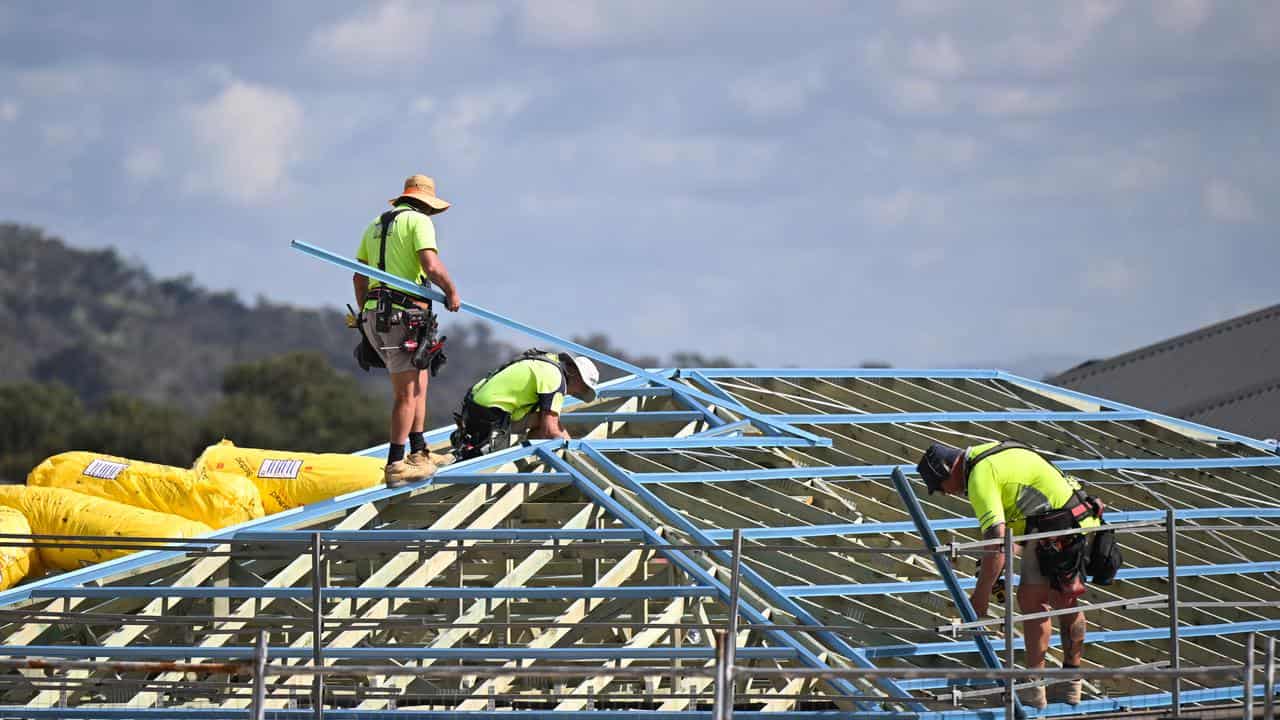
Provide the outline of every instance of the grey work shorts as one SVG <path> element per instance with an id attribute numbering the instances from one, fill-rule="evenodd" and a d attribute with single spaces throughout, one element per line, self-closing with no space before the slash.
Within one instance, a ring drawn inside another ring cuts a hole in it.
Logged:
<path id="1" fill-rule="evenodd" d="M 1031 586 L 1049 586 L 1051 581 L 1042 574 L 1035 542 L 1031 541 L 1021 548 L 1021 562 L 1019 572 L 1019 584 Z"/>
<path id="2" fill-rule="evenodd" d="M 412 365 L 412 352 L 401 349 L 402 344 L 409 336 L 410 331 L 401 324 L 391 325 L 385 333 L 379 333 L 376 329 L 376 313 L 367 310 L 363 315 L 363 328 L 365 333 L 375 350 L 382 359 L 389 373 L 415 372 L 419 370 Z M 393 349 L 387 350 L 388 346 Z"/>

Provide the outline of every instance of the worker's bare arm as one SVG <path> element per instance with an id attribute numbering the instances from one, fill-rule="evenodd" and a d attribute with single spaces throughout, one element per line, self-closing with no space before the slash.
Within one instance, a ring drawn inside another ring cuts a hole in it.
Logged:
<path id="1" fill-rule="evenodd" d="M 1002 545 L 992 545 L 985 548 L 981 568 L 974 591 L 970 598 L 972 606 L 979 617 L 986 614 L 989 605 L 991 594 L 997 581 L 1004 571 L 1006 559 Z M 998 523 L 984 532 L 984 540 L 1002 539 L 1007 529 L 1003 523 Z"/>
<path id="2" fill-rule="evenodd" d="M 353 273 L 353 284 L 355 295 L 357 312 L 363 308 L 365 301 L 367 297 L 369 280 L 366 276 L 359 273 Z M 367 265 L 362 259 L 360 262 Z"/>
<path id="3" fill-rule="evenodd" d="M 445 305 L 448 310 L 455 312 L 459 309 L 461 301 L 455 286 L 443 262 L 435 250 L 425 249 L 418 252 L 420 265 L 429 282 L 437 286 L 446 296 Z"/>

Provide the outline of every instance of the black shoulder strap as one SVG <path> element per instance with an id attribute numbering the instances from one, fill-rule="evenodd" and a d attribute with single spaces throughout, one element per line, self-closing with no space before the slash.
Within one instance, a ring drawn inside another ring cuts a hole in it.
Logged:
<path id="1" fill-rule="evenodd" d="M 562 363 L 547 357 L 550 353 L 534 348 L 525 351 L 520 355 L 512 359 L 493 370 L 478 383 L 473 386 L 473 389 L 479 389 L 492 378 L 504 370 L 520 362 L 527 360 L 533 360 L 550 363 L 559 369 L 562 375 L 567 379 L 567 374 L 566 369 Z M 561 383 L 565 383 L 564 378 Z"/>
<path id="2" fill-rule="evenodd" d="M 379 255 L 377 268 L 382 271 L 386 270 L 385 263 L 386 241 L 389 230 L 395 219 L 399 215 L 403 213 L 412 211 L 412 208 L 396 208 L 386 212 L 381 215 L 379 220 L 381 229 Z"/>
<path id="3" fill-rule="evenodd" d="M 965 469 L 965 474 L 966 478 L 976 464 L 981 461 L 991 456 L 1007 450 L 1016 449 L 1025 449 L 1034 451 L 1028 445 L 1014 441 L 1001 441 L 996 445 L 981 452 L 972 458 L 966 460 Z"/>

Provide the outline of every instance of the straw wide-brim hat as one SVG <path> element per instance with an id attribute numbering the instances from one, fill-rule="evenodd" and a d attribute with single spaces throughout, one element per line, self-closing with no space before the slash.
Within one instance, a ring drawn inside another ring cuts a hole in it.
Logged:
<path id="1" fill-rule="evenodd" d="M 403 199 L 407 198 L 416 200 L 441 213 L 450 207 L 450 203 L 440 198 L 436 194 L 434 179 L 426 175 L 416 174 L 406 179 L 404 183 L 404 189 L 402 193 L 389 201 L 393 205 Z"/>

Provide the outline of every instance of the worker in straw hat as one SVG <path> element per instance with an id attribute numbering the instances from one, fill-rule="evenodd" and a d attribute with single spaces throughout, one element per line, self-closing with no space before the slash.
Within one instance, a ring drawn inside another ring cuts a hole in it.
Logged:
<path id="1" fill-rule="evenodd" d="M 421 296 L 403 292 L 357 273 L 353 277 L 357 307 L 361 309 L 357 323 L 364 337 L 356 356 L 364 368 L 367 364 L 386 366 L 394 392 L 385 480 L 392 487 L 432 476 L 437 469 L 426 448 L 424 436 L 428 379 L 443 363 L 442 342 L 435 339 L 436 322 L 429 300 Z M 436 195 L 434 178 L 419 174 L 406 179 L 401 193 L 389 201 L 392 208 L 373 220 L 364 231 L 355 259 L 413 283 L 435 285 L 444 293 L 446 309 L 455 313 L 461 305 L 459 294 L 439 254 L 432 216 L 446 211 L 451 205 Z"/>

